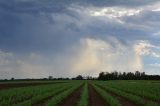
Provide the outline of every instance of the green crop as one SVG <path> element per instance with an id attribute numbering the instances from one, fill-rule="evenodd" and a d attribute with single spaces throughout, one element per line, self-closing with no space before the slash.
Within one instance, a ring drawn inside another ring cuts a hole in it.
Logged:
<path id="1" fill-rule="evenodd" d="M 106 86 L 107 86 L 121 90 L 125 92 L 131 93 L 139 96 L 147 98 L 152 100 L 159 101 L 160 101 L 160 83 L 157 81 L 137 81 L 131 80 L 133 81 L 106 81 Z"/>
<path id="2" fill-rule="evenodd" d="M 136 95 L 134 95 L 130 93 L 124 92 L 120 90 L 113 88 L 110 87 L 103 83 L 99 83 L 101 82 L 97 83 L 96 84 L 106 89 L 107 91 L 114 92 L 114 93 L 123 97 L 139 105 L 144 106 L 148 105 L 149 106 L 157 106 L 155 103 L 151 102 L 148 101 L 146 105 L 146 101 L 141 97 Z"/>
<path id="3" fill-rule="evenodd" d="M 30 106 L 36 104 L 37 102 L 42 100 L 50 96 L 54 97 L 55 96 L 60 93 L 68 89 L 74 85 L 69 84 L 67 85 L 66 85 L 53 89 L 52 88 L 52 92 L 47 92 L 44 94 L 40 94 L 36 96 L 31 99 L 25 101 L 17 105 L 22 106 Z"/>
<path id="4" fill-rule="evenodd" d="M 26 87 L 16 88 L 5 90 L 0 91 L 0 106 L 7 106 L 20 103 L 31 99 L 36 96 L 41 94 L 42 95 L 46 93 L 47 92 L 51 92 L 55 89 L 59 88 L 63 86 L 65 86 L 68 84 L 66 83 L 59 83 L 61 84 L 56 84 L 42 85 L 30 87 Z"/>
<path id="5" fill-rule="evenodd" d="M 83 88 L 80 99 L 78 103 L 78 106 L 88 106 L 88 97 L 89 99 L 88 94 L 88 83 L 86 82 Z"/>
<path id="6" fill-rule="evenodd" d="M 123 80 L 119 81 L 116 80 L 112 81 L 86 81 L 84 86 L 83 87 L 79 100 L 76 101 L 78 106 L 88 106 L 89 104 L 89 98 L 88 83 L 92 85 L 99 94 L 103 97 L 106 102 L 112 106 L 119 106 L 121 105 L 118 100 L 114 97 L 112 97 L 112 94 L 118 95 L 123 98 L 138 105 L 139 106 L 158 106 L 158 104 L 160 100 L 160 81 L 147 81 L 141 80 L 143 81 L 137 80 L 131 80 L 125 81 Z M 83 81 L 75 81 L 71 80 L 69 81 L 53 81 L 53 85 L 52 83 L 51 85 L 52 81 L 41 81 L 37 82 L 31 81 L 31 83 L 35 83 L 35 84 L 40 83 L 44 84 L 46 85 L 26 86 L 27 87 L 12 88 L 4 90 L 0 90 L 0 106 L 31 106 L 39 104 L 39 103 L 48 106 L 55 106 L 62 102 L 65 99 L 85 81 Z M 19 84 L 22 82 L 6 82 L 9 84 Z M 30 83 L 26 81 L 25 83 Z"/>
<path id="7" fill-rule="evenodd" d="M 68 97 L 68 95 L 69 95 L 81 85 L 81 83 L 76 84 L 75 82 L 75 85 L 71 88 L 61 93 L 54 97 L 50 100 L 48 101 L 46 105 L 49 106 L 57 106 L 58 102 L 59 103 L 64 99 Z"/>
<path id="8" fill-rule="evenodd" d="M 121 104 L 117 101 L 118 100 L 114 98 L 110 95 L 104 90 L 97 86 L 93 84 L 94 87 L 99 94 L 104 98 L 106 102 L 110 104 L 112 106 L 121 106 Z"/>

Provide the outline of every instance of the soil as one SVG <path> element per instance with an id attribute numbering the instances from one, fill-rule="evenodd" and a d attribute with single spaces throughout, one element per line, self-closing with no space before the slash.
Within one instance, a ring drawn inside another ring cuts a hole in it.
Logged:
<path id="1" fill-rule="evenodd" d="M 148 102 L 158 105 L 156 106 L 160 106 L 160 101 L 151 100 L 145 97 L 140 96 L 144 99 L 145 103 L 146 104 L 150 103 Z"/>
<path id="2" fill-rule="evenodd" d="M 5 84 L 0 84 L 0 90 L 13 88 L 24 87 L 31 86 L 35 86 L 42 85 L 51 84 L 62 83 L 62 82 L 51 82 L 53 83 L 49 82 L 51 83 L 19 83 Z M 64 83 L 66 82 L 63 82 L 63 84 Z"/>
<path id="3" fill-rule="evenodd" d="M 109 106 L 109 105 L 97 92 L 93 86 L 89 84 L 89 106 Z"/>
<path id="4" fill-rule="evenodd" d="M 100 86 L 98 86 L 104 90 L 110 95 L 119 101 L 119 103 L 123 105 L 124 106 L 138 106 L 136 104 L 132 102 L 121 96 L 116 94 L 113 92 L 109 91 L 104 88 Z"/>
<path id="5" fill-rule="evenodd" d="M 81 93 L 83 85 L 82 85 L 78 88 L 68 96 L 68 97 L 58 104 L 58 106 L 76 106 L 80 98 Z"/>

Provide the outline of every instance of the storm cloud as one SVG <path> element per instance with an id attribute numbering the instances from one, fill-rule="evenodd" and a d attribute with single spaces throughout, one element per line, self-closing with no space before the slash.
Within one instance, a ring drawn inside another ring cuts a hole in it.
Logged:
<path id="1" fill-rule="evenodd" d="M 13 77 L 18 78 L 35 78 L 46 77 L 50 75 L 54 77 L 72 77 L 80 74 L 97 76 L 99 72 L 104 71 L 137 71 L 135 70 L 144 71 L 149 74 L 160 74 L 159 68 L 160 60 L 160 8 L 159 9 L 160 3 L 158 0 L 147 0 L 143 1 L 135 0 L 104 0 L 100 1 L 88 0 L 60 0 L 10 0 L 12 1 L 1 0 L 0 3 L 0 72 L 0 78 L 9 78 Z"/>

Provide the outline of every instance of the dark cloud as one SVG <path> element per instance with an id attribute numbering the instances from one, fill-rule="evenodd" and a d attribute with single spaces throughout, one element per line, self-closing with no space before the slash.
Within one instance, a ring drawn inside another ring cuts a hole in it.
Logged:
<path id="1" fill-rule="evenodd" d="M 88 45 L 88 43 L 99 45 L 99 43 L 103 46 L 108 46 L 112 48 L 116 51 L 119 51 L 119 45 L 123 48 L 132 48 L 137 41 L 141 40 L 145 40 L 155 45 L 160 46 L 160 36 L 154 36 L 154 32 L 155 33 L 159 32 L 160 25 L 159 22 L 160 18 L 159 11 L 152 11 L 152 6 L 155 10 L 154 5 L 159 3 L 158 0 L 147 0 L 143 1 L 137 0 L 103 0 L 99 1 L 95 0 L 0 0 L 0 53 L 5 55 L 9 52 L 13 53 L 14 59 L 6 60 L 10 62 L 5 65 L 1 66 L 1 69 L 7 70 L 8 74 L 12 69 L 19 71 L 14 71 L 10 74 L 19 73 L 19 75 L 25 74 L 25 68 L 31 67 L 29 70 L 41 70 L 42 74 L 44 72 L 46 76 L 50 73 L 55 73 L 66 72 L 65 69 L 69 69 L 73 66 L 69 64 L 72 60 L 78 51 L 79 52 L 85 55 L 83 51 L 87 53 L 91 48 L 91 50 L 96 48 L 92 45 Z M 132 15 L 127 15 L 137 10 L 141 11 Z M 2 56 L 0 54 L 1 65 L 5 59 L 6 58 L 1 59 Z M 34 59 L 28 59 L 32 53 L 36 54 L 30 57 Z M 91 12 L 99 13 L 95 16 Z M 59 71 L 50 72 L 52 69 Z M 42 70 L 49 70 L 46 73 Z M 104 13 L 103 11 L 104 7 L 106 9 Z M 31 64 L 35 58 L 34 64 Z M 98 55 L 93 58 L 97 59 Z M 96 52 L 97 48 L 92 52 Z M 35 71 L 35 75 L 39 72 Z M 31 73 L 27 72 L 28 76 Z M 64 67 L 60 66 L 62 63 Z M 72 72 L 67 71 L 68 74 Z M 135 53 L 129 53 L 133 55 Z M 83 44 L 86 48 L 82 46 Z M 43 61 L 42 63 L 38 61 Z M 123 50 L 126 52 L 126 49 Z M 97 53 L 93 53 L 94 55 Z M 45 68 L 49 67 L 49 69 Z"/>
<path id="2" fill-rule="evenodd" d="M 104 0 L 100 1 L 90 0 L 78 0 L 80 1 L 69 0 L 65 1 L 67 0 L 44 0 L 12 0 L 8 1 L 4 0 L 1 0 L 0 3 L 0 8 L 3 10 L 12 12 L 25 13 L 31 13 L 48 12 L 50 13 L 55 12 L 61 12 L 65 11 L 66 7 L 67 7 L 72 4 L 75 4 L 87 6 L 90 5 L 102 7 L 109 6 L 122 6 L 133 7 L 146 5 L 148 4 L 157 2 L 159 0 L 147 0 L 143 1 L 135 0 L 127 0 L 129 1 L 123 0 Z"/>
<path id="3" fill-rule="evenodd" d="M 17 0 L 9 1 L 1 0 L 0 3 L 0 7 L 1 9 L 7 11 L 5 12 L 21 13 L 30 13 L 35 14 L 41 12 L 49 12 L 47 13 L 54 12 L 60 12 L 64 10 L 65 10 L 66 5 L 68 4 L 67 2 L 59 1 L 55 1 L 45 0 L 47 1 L 39 0 Z"/>
<path id="4" fill-rule="evenodd" d="M 68 7 L 74 4 L 86 7 L 91 6 L 99 7 L 106 6 L 127 6 L 129 7 L 149 4 L 150 3 L 155 3 L 151 0 L 142 1 L 134 0 L 127 1 L 123 0 L 122 1 L 116 0 L 105 0 L 101 2 L 95 1 L 83 0 L 85 1 L 74 1 L 70 0 L 68 1 L 64 0 L 60 1 L 52 0 L 54 1 L 32 0 L 21 0 L 23 1 L 18 0 L 7 2 L 6 0 L 2 0 L 0 3 L 1 12 L 0 10 L 1 17 L 0 15 L 0 37 L 1 37 L 0 41 L 1 43 L 0 48 L 13 51 L 25 52 L 36 51 L 42 52 L 40 51 L 58 51 L 62 52 L 62 50 L 68 46 L 73 44 L 81 38 L 86 37 L 90 37 L 103 39 L 107 36 L 114 36 L 124 42 L 123 38 L 127 39 L 125 40 L 143 39 L 150 33 L 145 30 L 134 27 L 130 27 L 126 24 L 131 23 L 141 23 L 138 21 L 144 20 L 148 20 L 152 21 L 156 19 L 160 19 L 153 13 L 144 13 L 143 17 L 141 16 L 127 17 L 123 19 L 126 23 L 124 25 L 113 21 L 108 20 L 108 22 L 103 22 L 103 20 L 88 16 L 84 16 L 83 12 L 80 14 L 74 11 L 69 10 Z M 87 20 L 90 23 L 86 23 Z M 147 24 L 145 22 L 141 24 Z M 82 26 L 79 24 L 84 24 Z"/>
<path id="5" fill-rule="evenodd" d="M 159 1 L 157 0 L 153 0 L 155 1 L 151 0 L 140 1 L 138 0 L 126 0 L 128 1 L 124 0 L 103 0 L 99 1 L 91 0 L 81 0 L 81 2 L 76 2 L 83 5 L 92 5 L 101 7 L 110 6 L 121 6 L 130 7 L 134 7 L 146 5 L 152 3 Z"/>

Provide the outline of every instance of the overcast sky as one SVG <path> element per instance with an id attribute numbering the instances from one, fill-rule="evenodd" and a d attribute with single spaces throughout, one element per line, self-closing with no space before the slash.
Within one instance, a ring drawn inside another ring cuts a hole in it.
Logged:
<path id="1" fill-rule="evenodd" d="M 160 74 L 160 4 L 159 0 L 0 0 L 0 79 L 13 77 L 18 78 L 36 78 L 47 77 L 51 75 L 54 77 L 72 77 L 81 74 L 86 76 L 88 75 L 97 76 L 99 72 L 104 71 L 110 72 L 115 70 L 123 72 L 124 71 L 128 72 L 131 71 L 133 72 L 137 70 L 146 72 L 148 74 Z"/>

